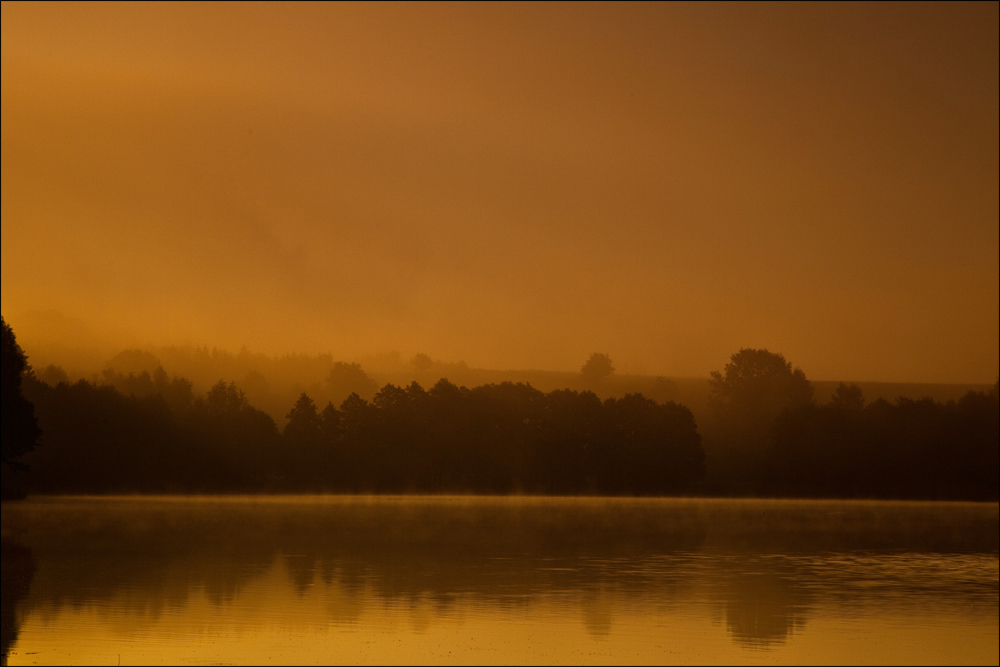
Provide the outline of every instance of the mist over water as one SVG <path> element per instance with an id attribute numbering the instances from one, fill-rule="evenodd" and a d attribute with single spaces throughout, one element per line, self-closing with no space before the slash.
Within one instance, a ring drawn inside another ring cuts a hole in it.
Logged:
<path id="1" fill-rule="evenodd" d="M 282 497 L 41 498 L 4 506 L 4 619 L 4 648 L 11 664 L 111 661 L 157 663 L 224 660 L 235 662 L 718 662 L 756 660 L 783 662 L 997 661 L 998 509 L 996 504 L 658 499 L 286 496 Z M 8 596 L 9 572 L 20 567 L 31 585 Z"/>
<path id="2" fill-rule="evenodd" d="M 3 2 L 0 6 L 0 299 L 2 303 L 2 664 L 114 663 L 997 663 L 1000 466 L 1000 3 L 49 3 Z"/>

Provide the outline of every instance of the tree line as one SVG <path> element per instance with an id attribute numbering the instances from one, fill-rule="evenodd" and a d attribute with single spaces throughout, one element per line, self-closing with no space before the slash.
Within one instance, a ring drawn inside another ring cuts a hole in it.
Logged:
<path id="1" fill-rule="evenodd" d="M 253 407 L 235 384 L 220 381 L 203 396 L 196 395 L 189 380 L 170 376 L 164 371 L 123 375 L 108 370 L 99 382 L 42 382 L 23 364 L 18 375 L 24 403 L 31 407 L 43 434 L 38 446 L 23 455 L 31 491 L 70 493 L 144 492 L 442 492 L 665 495 L 688 492 L 704 473 L 704 455 L 694 418 L 686 407 L 633 395 L 602 401 L 591 392 L 559 391 L 543 393 L 525 384 L 502 383 L 471 388 L 459 387 L 443 379 L 426 391 L 416 382 L 405 388 L 386 384 L 369 403 L 354 392 L 336 408 L 331 402 L 320 412 L 308 395 L 302 394 L 292 408 L 282 433 L 269 415 Z M 24 356 L 5 323 L 12 354 Z"/>
<path id="2" fill-rule="evenodd" d="M 3 450 L 5 495 L 12 483 L 36 492 L 104 493 L 127 492 L 267 492 L 426 493 L 449 492 L 623 495 L 679 495 L 981 499 L 998 498 L 998 390 L 970 392 L 959 401 L 878 400 L 868 405 L 857 386 L 842 385 L 827 405 L 816 404 L 811 383 L 781 355 L 764 350 L 742 349 L 711 380 L 712 411 L 700 430 L 688 408 L 672 402 L 660 403 L 637 394 L 602 400 L 590 391 L 540 391 L 527 384 L 506 382 L 465 388 L 442 379 L 428 389 L 415 382 L 406 387 L 385 384 L 370 402 L 354 392 L 337 407 L 331 402 L 321 409 L 303 392 L 292 407 L 283 431 L 268 414 L 252 406 L 237 385 L 221 381 L 199 396 L 188 379 L 170 376 L 163 370 L 124 375 L 108 369 L 99 380 L 72 382 L 52 368 L 36 378 L 7 324 L 3 323 Z M 587 364 L 609 374 L 610 357 L 595 354 Z M 344 373 L 361 371 L 345 364 Z"/>
<path id="3" fill-rule="evenodd" d="M 894 402 L 879 399 L 868 404 L 858 386 L 841 383 L 827 404 L 818 404 L 805 374 L 779 355 L 766 350 L 744 349 L 734 354 L 723 371 L 711 374 L 711 417 L 704 426 L 709 474 L 705 491 L 727 495 L 797 497 L 997 500 L 1000 492 L 1000 391 L 996 383 L 989 392 L 971 391 L 957 401 L 914 400 L 901 397 Z"/>
<path id="4" fill-rule="evenodd" d="M 405 388 L 386 384 L 370 403 L 353 394 L 337 409 L 330 403 L 320 412 L 306 394 L 302 394 L 288 416 L 284 437 L 296 478 L 315 488 L 327 483 L 339 491 L 432 491 L 445 489 L 493 493 L 611 494 L 648 495 L 676 494 L 689 490 L 704 473 L 704 457 L 694 418 L 687 409 L 674 403 L 661 404 L 636 394 L 602 401 L 593 393 L 562 390 L 544 393 L 525 384 L 501 383 L 466 389 L 442 379 L 427 391 L 415 382 Z"/>
<path id="5" fill-rule="evenodd" d="M 664 495 L 686 492 L 704 473 L 704 457 L 694 419 L 685 407 L 660 403 L 635 395 L 601 402 L 594 394 L 566 391 L 543 393 L 523 384 L 488 385 L 469 389 L 441 380 L 427 391 L 415 383 L 404 389 L 387 384 L 370 403 L 353 393 L 338 409 L 329 403 L 321 412 L 304 393 L 295 404 L 282 434 L 271 417 L 250 405 L 235 385 L 219 382 L 202 397 L 193 396 L 188 382 L 157 373 L 157 378 L 137 376 L 128 380 L 153 391 L 126 395 L 112 385 L 99 386 L 84 380 L 52 386 L 29 377 L 23 385 L 45 433 L 41 445 L 24 458 L 30 467 L 30 489 L 40 492 L 249 492 L 258 491 L 410 493 L 443 492 Z"/>

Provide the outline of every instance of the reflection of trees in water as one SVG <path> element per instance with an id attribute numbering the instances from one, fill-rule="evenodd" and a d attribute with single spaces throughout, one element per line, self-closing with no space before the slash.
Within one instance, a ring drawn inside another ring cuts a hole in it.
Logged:
<path id="1" fill-rule="evenodd" d="M 461 507 L 406 508 L 402 507 L 351 508 L 352 518 L 340 517 L 337 525 L 327 524 L 323 529 L 324 541 L 304 544 L 295 554 L 282 559 L 290 581 L 300 596 L 314 586 L 324 585 L 336 600 L 336 617 L 357 618 L 359 599 L 374 598 L 411 610 L 414 628 L 426 627 L 428 610 L 441 617 L 464 602 L 484 604 L 497 611 L 524 612 L 555 594 L 581 608 L 586 627 L 595 635 L 608 635 L 616 596 L 671 595 L 688 584 L 682 574 L 663 567 L 644 568 L 650 558 L 670 558 L 679 551 L 697 550 L 705 531 L 690 507 L 666 516 L 637 507 L 625 508 L 615 503 L 566 500 L 525 507 L 509 502 Z"/>
<path id="2" fill-rule="evenodd" d="M 726 613 L 729 634 L 742 647 L 764 647 L 781 643 L 803 626 L 811 604 L 836 598 L 842 588 L 852 604 L 866 593 L 848 587 L 815 564 L 842 571 L 833 554 L 868 553 L 997 553 L 997 507 L 913 504 L 655 501 L 547 499 L 354 499 L 252 501 L 60 500 L 31 501 L 3 508 L 3 532 L 21 534 L 40 566 L 25 604 L 44 610 L 106 602 L 135 618 L 156 619 L 164 610 L 182 608 L 198 593 L 220 607 L 234 601 L 249 585 L 279 581 L 290 590 L 281 603 L 294 607 L 318 590 L 328 622 L 354 624 L 373 603 L 409 609 L 414 630 L 426 629 L 431 621 L 468 602 L 515 614 L 549 603 L 575 609 L 591 637 L 608 636 L 623 601 L 655 614 L 693 596 L 690 588 L 707 582 Z M 7 570 L 19 561 L 4 554 L 4 647 L 8 648 L 8 605 L 20 598 L 7 591 Z M 944 600 L 949 593 L 938 588 L 919 594 Z M 966 596 L 959 587 L 950 594 Z"/>
<path id="3" fill-rule="evenodd" d="M 0 583 L 2 583 L 2 597 L 0 597 L 0 645 L 2 664 L 6 665 L 9 652 L 17 639 L 23 615 L 18 607 L 19 603 L 27 596 L 36 568 L 35 560 L 30 549 L 13 540 L 4 539 L 0 541 Z"/>
<path id="4" fill-rule="evenodd" d="M 311 503 L 275 502 L 246 503 L 103 500 L 49 501 L 25 504 L 18 512 L 4 514 L 4 525 L 30 525 L 31 544 L 44 567 L 30 599 L 31 605 L 55 609 L 112 600 L 135 616 L 155 618 L 166 609 L 183 607 L 195 591 L 202 591 L 211 603 L 226 604 L 278 565 L 298 599 L 322 586 L 332 617 L 348 622 L 360 614 L 360 601 L 374 596 L 394 605 L 426 606 L 442 614 L 461 600 L 472 599 L 496 609 L 522 610 L 554 590 L 578 597 L 591 596 L 604 582 L 614 580 L 615 594 L 637 594 L 653 586 L 662 594 L 687 585 L 679 574 L 650 574 L 622 565 L 698 548 L 705 534 L 694 504 L 665 512 L 650 503 L 609 500 L 481 500 L 467 501 L 364 499 Z M 609 627 L 604 621 L 587 625 Z"/>
<path id="5" fill-rule="evenodd" d="M 835 601 L 855 607 L 863 600 L 878 602 L 886 596 L 868 585 L 859 588 L 853 584 L 873 576 L 883 583 L 895 580 L 894 605 L 903 599 L 961 600 L 961 605 L 977 598 L 979 587 L 956 585 L 955 577 L 931 571 L 925 563 L 907 573 L 905 562 L 914 558 L 936 562 L 940 554 L 949 554 L 947 570 L 955 568 L 955 554 L 996 554 L 998 547 L 997 505 L 977 504 L 847 501 L 776 501 L 762 500 L 711 504 L 702 516 L 708 529 L 704 550 L 724 554 L 720 568 L 730 573 L 721 581 L 718 596 L 726 611 L 727 627 L 734 640 L 742 646 L 764 648 L 785 642 L 804 626 L 813 604 Z M 978 572 L 968 575 L 979 584 Z"/>
<path id="6" fill-rule="evenodd" d="M 805 625 L 807 608 L 804 590 L 794 583 L 799 578 L 793 573 L 751 571 L 734 574 L 728 581 L 725 593 L 727 629 L 735 641 L 744 647 L 763 648 L 783 643 L 797 630 Z"/>
<path id="7" fill-rule="evenodd" d="M 614 597 L 602 588 L 591 592 L 583 596 L 582 604 L 584 623 L 589 635 L 596 638 L 606 638 L 610 633 L 615 612 L 614 605 Z"/>

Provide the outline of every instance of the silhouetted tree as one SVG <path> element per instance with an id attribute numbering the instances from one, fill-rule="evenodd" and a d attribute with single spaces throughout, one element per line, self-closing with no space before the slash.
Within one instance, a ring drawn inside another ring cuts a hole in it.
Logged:
<path id="1" fill-rule="evenodd" d="M 603 403 L 607 422 L 611 429 L 610 440 L 615 454 L 602 464 L 603 468 L 616 471 L 618 478 L 608 485 L 616 493 L 651 495 L 680 491 L 702 477 L 705 471 L 704 453 L 693 417 L 688 409 L 673 403 L 659 404 L 638 394 L 630 394 L 621 399 L 608 399 Z"/>
<path id="2" fill-rule="evenodd" d="M 195 455 L 201 462 L 200 475 L 192 477 L 192 484 L 217 488 L 221 490 L 226 488 L 243 489 L 263 484 L 265 479 L 275 480 L 275 462 L 280 460 L 280 439 L 275 422 L 269 415 L 250 405 L 242 391 L 233 384 L 219 380 L 207 393 L 204 399 L 195 399 L 190 409 L 180 413 L 180 424 L 196 445 Z"/>
<path id="3" fill-rule="evenodd" d="M 865 407 L 860 389 L 842 386 L 826 406 L 808 404 L 788 409 L 775 422 L 769 456 L 760 482 L 769 494 L 801 496 L 997 500 L 1000 469 L 1000 402 L 989 393 L 970 392 L 957 402 L 938 403 L 928 398 L 917 401 L 900 397 L 894 404 L 880 399 Z"/>
<path id="4" fill-rule="evenodd" d="M 434 364 L 433 360 L 426 354 L 422 353 L 417 353 L 410 361 L 411 366 L 419 372 L 425 372 L 431 369 Z"/>
<path id="5" fill-rule="evenodd" d="M 326 381 L 328 388 L 335 400 L 343 400 L 352 393 L 357 394 L 361 397 L 371 397 L 377 389 L 376 383 L 370 379 L 359 364 L 355 363 L 335 362 L 329 373 Z"/>
<path id="6" fill-rule="evenodd" d="M 781 354 L 772 353 L 765 349 L 743 348 L 733 356 L 722 372 L 711 372 L 710 394 L 713 410 L 725 419 L 733 420 L 743 427 L 768 428 L 775 417 L 787 408 L 809 403 L 813 396 L 813 389 L 800 368 L 793 369 Z"/>
<path id="7" fill-rule="evenodd" d="M 585 364 L 581 367 L 581 372 L 585 380 L 591 382 L 599 382 L 612 375 L 615 370 L 609 355 L 595 352 L 589 358 Z"/>
<path id="8" fill-rule="evenodd" d="M 108 367 L 102 371 L 101 378 L 105 384 L 112 386 L 124 395 L 140 397 L 161 396 L 174 411 L 181 411 L 189 407 L 193 400 L 193 385 L 188 379 L 178 377 L 170 378 L 162 366 L 157 366 L 151 375 L 148 371 L 142 371 L 137 374 L 130 372 L 126 376 Z M 59 383 L 45 379 L 39 376 L 43 381 L 52 386 Z"/>
<path id="9" fill-rule="evenodd" d="M 55 386 L 60 383 L 68 383 L 69 379 L 68 375 L 62 367 L 51 364 L 38 371 L 35 372 L 37 379 L 50 385 Z"/>
<path id="10" fill-rule="evenodd" d="M 319 439 L 322 421 L 315 405 L 311 398 L 304 391 L 300 396 L 291 410 L 285 417 L 289 420 L 284 430 L 284 437 L 288 440 L 303 444 L 315 442 Z"/>
<path id="11" fill-rule="evenodd" d="M 311 458 L 312 470 L 323 469 L 327 477 L 317 486 L 330 490 L 381 492 L 508 492 L 648 494 L 676 493 L 704 474 L 703 454 L 693 417 L 687 409 L 672 403 L 662 405 L 637 395 L 602 402 L 591 392 L 562 391 L 545 394 L 525 384 L 501 383 L 467 389 L 441 379 L 428 392 L 415 382 L 405 389 L 390 384 L 383 387 L 369 404 L 354 393 L 337 410 L 328 405 L 320 421 L 325 449 Z M 293 413 L 313 416 L 313 410 L 301 398 Z M 286 429 L 286 439 L 292 443 L 292 431 Z"/>
<path id="12" fill-rule="evenodd" d="M 442 379 L 427 391 L 415 382 L 404 388 L 387 384 L 368 401 L 352 392 L 337 409 L 331 401 L 321 412 L 304 392 L 292 407 L 282 436 L 270 416 L 253 407 L 235 384 L 219 381 L 203 396 L 194 396 L 188 380 L 170 376 L 161 368 L 124 374 L 108 369 L 102 381 L 66 383 L 61 373 L 47 373 L 54 387 L 28 372 L 23 353 L 3 370 L 20 369 L 22 397 L 35 407 L 46 445 L 24 455 L 32 467 L 31 488 L 42 492 L 330 491 L 351 492 L 445 492 L 662 495 L 690 492 L 709 466 L 726 466 L 722 484 L 708 491 L 731 494 L 996 500 L 1000 465 L 1000 391 L 971 392 L 958 401 L 877 400 L 867 406 L 859 387 L 840 384 L 828 405 L 815 405 L 803 373 L 767 350 L 741 350 L 722 373 L 713 374 L 713 405 L 717 421 L 713 457 L 707 460 L 693 415 L 686 407 L 633 394 L 601 401 L 594 393 L 563 390 L 544 393 L 527 384 L 507 382 L 467 388 Z M 7 349 L 17 353 L 12 335 Z"/>
<path id="13" fill-rule="evenodd" d="M 153 371 L 152 381 L 155 392 L 159 394 L 175 413 L 183 412 L 191 406 L 194 398 L 192 382 L 186 378 L 176 377 L 170 378 L 162 367 L 158 367 Z"/>
<path id="14" fill-rule="evenodd" d="M 300 490 L 320 490 L 324 477 L 329 477 L 331 470 L 331 464 L 328 458 L 330 446 L 324 437 L 323 421 L 312 399 L 303 391 L 287 415 L 288 422 L 284 428 L 285 456 L 289 476 Z"/>
<path id="15" fill-rule="evenodd" d="M 131 389 L 127 395 L 111 384 L 101 385 L 80 380 L 73 384 L 62 382 L 53 387 L 30 376 L 25 376 L 24 391 L 35 404 L 39 422 L 45 432 L 45 446 L 25 455 L 32 468 L 28 481 L 31 489 L 42 492 L 156 492 L 276 490 L 281 487 L 276 463 L 282 462 L 279 436 L 272 417 L 250 406 L 235 385 L 219 382 L 203 397 L 191 397 L 189 381 L 157 372 L 111 378 Z"/>
<path id="16" fill-rule="evenodd" d="M 854 384 L 848 384 L 840 383 L 830 401 L 831 407 L 845 411 L 858 412 L 864 408 L 865 402 L 861 388 Z"/>
<path id="17" fill-rule="evenodd" d="M 340 410 L 342 417 L 342 422 L 345 433 L 348 437 L 355 435 L 365 427 L 368 416 L 368 412 L 371 406 L 362 398 L 357 393 L 353 393 L 345 399 L 341 405 Z"/>
<path id="18" fill-rule="evenodd" d="M 191 447 L 181 435 L 170 409 L 160 396 L 125 396 L 111 386 L 98 386 L 82 380 L 73 384 L 62 383 L 52 387 L 33 378 L 26 378 L 25 390 L 35 404 L 38 420 L 45 433 L 44 445 L 25 456 L 32 469 L 27 481 L 33 491 L 70 493 L 127 492 L 181 490 L 191 473 L 207 471 L 200 448 Z"/>
<path id="19" fill-rule="evenodd" d="M 331 402 L 329 402 L 320 415 L 321 422 L 320 426 L 320 430 L 322 438 L 325 443 L 332 443 L 339 439 L 343 434 L 342 415 Z"/>
<path id="20" fill-rule="evenodd" d="M 10 326 L 0 317 L 0 380 L 0 400 L 2 400 L 2 421 L 0 425 L 2 432 L 2 449 L 0 453 L 2 463 L 10 468 L 21 470 L 27 470 L 20 458 L 35 448 L 41 433 L 35 414 L 34 406 L 22 393 L 22 377 L 25 371 L 31 372 L 26 356 L 18 344 L 14 333 Z"/>
<path id="21" fill-rule="evenodd" d="M 760 491 L 758 484 L 774 420 L 783 411 L 791 407 L 811 404 L 813 389 L 801 369 L 794 368 L 782 355 L 763 349 L 744 348 L 733 354 L 722 372 L 712 372 L 709 382 L 709 402 L 711 419 L 706 425 L 706 452 L 709 462 L 711 492 L 755 494 Z"/>

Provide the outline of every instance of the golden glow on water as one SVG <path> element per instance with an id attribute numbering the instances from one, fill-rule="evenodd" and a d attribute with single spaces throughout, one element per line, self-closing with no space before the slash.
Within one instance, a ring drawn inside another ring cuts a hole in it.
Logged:
<path id="1" fill-rule="evenodd" d="M 31 619 L 22 630 L 21 645 L 38 649 L 38 653 L 12 655 L 9 664 L 114 664 L 120 654 L 123 664 L 251 664 L 261 662 L 292 664 L 366 663 L 401 664 L 669 663 L 790 663 L 945 664 L 962 655 L 964 663 L 989 663 L 997 654 L 997 621 L 934 613 L 899 616 L 882 622 L 833 615 L 811 619 L 808 630 L 777 647 L 745 648 L 734 642 L 712 609 L 653 611 L 607 605 L 598 612 L 555 602 L 534 604 L 528 610 L 499 612 L 476 604 L 460 603 L 445 613 L 435 609 L 429 599 L 400 604 L 339 607 L 331 614 L 338 592 L 318 590 L 291 601 L 287 596 L 289 584 L 277 567 L 266 579 L 255 583 L 235 605 L 217 605 L 202 596 L 157 618 L 125 618 L 100 608 L 69 609 Z M 351 618 L 336 618 L 334 614 L 347 612 Z"/>
<path id="2" fill-rule="evenodd" d="M 31 548 L 37 565 L 30 591 L 19 607 L 20 626 L 8 660 L 12 664 L 120 664 L 316 663 L 996 663 L 998 654 L 996 505 L 742 501 L 645 501 L 566 499 L 382 498 L 186 499 L 132 499 L 45 499 L 3 507 L 3 535 Z M 801 527 L 812 547 L 790 536 L 789 529 L 811 515 L 827 537 Z M 612 524 L 621 523 L 636 540 L 624 544 Z M 356 531 L 359 519 L 371 530 Z"/>

